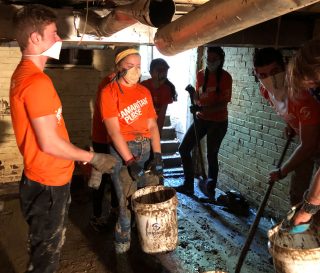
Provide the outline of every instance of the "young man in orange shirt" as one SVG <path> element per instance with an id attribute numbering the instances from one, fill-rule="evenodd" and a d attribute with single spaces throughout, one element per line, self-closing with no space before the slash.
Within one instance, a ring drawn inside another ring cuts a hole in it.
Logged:
<path id="1" fill-rule="evenodd" d="M 113 143 L 110 148 L 111 154 L 117 158 L 117 163 L 112 178 L 117 195 L 119 204 L 119 215 L 115 230 L 115 249 L 118 254 L 128 251 L 130 247 L 131 233 L 131 213 L 128 207 L 128 202 L 133 189 L 146 186 L 147 181 L 144 178 L 144 167 L 150 156 L 151 147 L 153 152 L 153 157 L 148 167 L 155 173 L 161 175 L 163 171 L 163 165 L 161 155 L 160 137 L 156 121 L 156 113 L 152 103 L 152 99 L 149 91 L 145 87 L 138 83 L 141 73 L 140 69 L 141 59 L 139 52 L 134 47 L 120 50 L 116 55 L 115 62 L 117 71 L 116 78 L 112 81 L 102 90 L 100 104 L 100 109 L 102 118 Z M 121 179 L 120 171 L 127 166 L 130 175 L 136 181 L 125 181 Z"/>
<path id="2" fill-rule="evenodd" d="M 309 186 L 313 171 L 315 159 L 319 158 L 319 152 L 318 145 L 320 133 L 320 108 L 318 102 L 304 90 L 295 98 L 291 98 L 288 94 L 288 90 L 285 78 L 285 66 L 281 52 L 273 48 L 264 48 L 257 51 L 254 56 L 254 63 L 255 73 L 261 84 L 260 90 L 262 95 L 269 103 L 283 120 L 287 123 L 286 132 L 287 135 L 298 135 L 300 141 L 298 146 L 289 158 L 282 165 L 279 169 L 272 170 L 269 174 L 269 181 L 278 181 L 285 177 L 292 171 L 290 189 L 290 201 L 291 205 L 295 205 L 303 200 L 303 194 Z"/>
<path id="3" fill-rule="evenodd" d="M 29 243 L 30 261 L 26 272 L 43 273 L 52 273 L 57 271 L 59 264 L 60 251 L 64 241 L 65 227 L 65 222 L 70 201 L 70 182 L 74 167 L 73 161 L 89 162 L 102 173 L 111 172 L 115 164 L 115 159 L 109 155 L 94 153 L 80 149 L 70 143 L 62 114 L 62 106 L 58 95 L 50 79 L 43 71 L 49 57 L 58 59 L 62 42 L 57 33 L 56 22 L 56 15 L 49 9 L 40 5 L 28 5 L 17 11 L 14 20 L 14 24 L 16 28 L 16 38 L 22 53 L 22 59 L 11 78 L 10 101 L 12 121 L 18 147 L 24 159 L 24 170 L 20 184 L 20 196 L 22 212 L 29 226 Z"/>

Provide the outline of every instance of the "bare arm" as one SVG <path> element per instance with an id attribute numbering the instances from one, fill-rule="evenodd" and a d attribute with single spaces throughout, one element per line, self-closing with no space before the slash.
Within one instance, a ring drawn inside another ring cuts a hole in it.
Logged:
<path id="1" fill-rule="evenodd" d="M 320 168 L 319 168 L 314 177 L 312 184 L 311 184 L 308 196 L 308 201 L 313 204 L 318 205 L 320 205 Z"/>
<path id="2" fill-rule="evenodd" d="M 151 136 L 151 146 L 154 153 L 161 153 L 161 149 L 160 138 L 159 132 L 156 120 L 157 119 L 151 118 L 149 119 L 148 120 L 148 126 Z"/>
<path id="3" fill-rule="evenodd" d="M 314 177 L 312 183 L 310 187 L 308 196 L 306 196 L 307 201 L 314 205 L 320 205 L 320 168 L 319 168 Z M 311 218 L 312 216 L 313 215 L 306 212 L 302 209 L 300 209 L 296 214 L 294 218 L 294 225 L 297 225 L 308 222 Z"/>
<path id="4" fill-rule="evenodd" d="M 320 126 L 308 125 L 304 125 L 300 127 L 300 143 L 299 145 L 290 157 L 283 165 L 281 168 L 281 172 L 283 175 L 287 175 L 288 173 L 292 171 L 304 160 L 310 158 L 317 149 L 318 145 Z"/>
<path id="5" fill-rule="evenodd" d="M 79 148 L 67 141 L 60 137 L 57 132 L 57 121 L 55 115 L 49 115 L 36 118 L 31 120 L 32 127 L 34 129 L 38 144 L 40 148 L 43 152 L 59 158 L 70 160 L 86 162 L 90 162 L 93 156 L 93 152 L 86 151 Z"/>
<path id="6" fill-rule="evenodd" d="M 123 159 L 125 161 L 126 161 L 130 160 L 133 156 L 127 144 L 120 131 L 120 127 L 119 122 L 117 117 L 111 117 L 113 118 L 108 118 L 104 120 L 104 123 L 111 138 L 116 149 L 119 153 Z"/>

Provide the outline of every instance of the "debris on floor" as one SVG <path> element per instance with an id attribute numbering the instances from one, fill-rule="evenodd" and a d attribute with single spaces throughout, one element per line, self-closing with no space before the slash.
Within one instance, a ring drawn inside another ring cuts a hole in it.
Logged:
<path id="1" fill-rule="evenodd" d="M 137 272 L 168 273 L 201 273 L 214 270 L 220 270 L 231 273 L 233 272 L 250 226 L 254 218 L 251 213 L 248 217 L 236 215 L 223 209 L 223 207 L 210 204 L 201 203 L 195 198 L 177 193 L 179 203 L 177 208 L 178 220 L 178 245 L 175 251 L 159 254 L 146 254 L 141 249 L 136 231 L 133 231 L 131 249 L 127 254 L 115 255 L 113 243 L 113 222 L 102 232 L 95 232 L 89 224 L 90 218 L 92 212 L 91 193 L 88 187 L 82 186 L 73 187 L 72 194 L 73 199 L 69 211 L 69 221 L 67 227 L 66 241 L 61 254 L 61 260 L 59 273 L 133 273 Z M 1 272 L 12 273 L 20 273 L 24 272 L 28 257 L 26 248 L 27 236 L 27 226 L 22 217 L 17 196 L 13 196 L 3 201 L 0 213 L 0 264 Z M 273 265 L 269 262 L 270 255 L 267 247 L 267 232 L 273 224 L 267 219 L 263 218 L 261 222 L 243 266 L 242 273 L 274 273 Z M 181 178 L 165 179 L 165 186 L 176 186 L 182 184 Z M 201 193 L 196 186 L 196 194 L 201 197 Z"/>

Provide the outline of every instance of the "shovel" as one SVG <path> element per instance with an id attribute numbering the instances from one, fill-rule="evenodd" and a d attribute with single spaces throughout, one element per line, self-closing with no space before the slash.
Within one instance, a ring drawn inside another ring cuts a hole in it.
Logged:
<path id="1" fill-rule="evenodd" d="M 242 249 L 236 266 L 235 273 L 240 273 L 243 263 L 248 251 L 257 228 L 263 213 L 272 189 L 274 184 L 274 182 L 270 182 L 266 192 L 257 212 L 256 216 L 253 223 L 250 228 L 246 241 Z M 277 168 L 280 168 L 281 165 L 285 156 L 292 139 L 292 136 L 288 136 L 285 146 L 282 152 L 281 156 L 277 165 Z"/>
<path id="2" fill-rule="evenodd" d="M 201 146 L 200 139 L 199 139 L 196 125 L 197 121 L 196 113 L 193 113 L 194 128 L 194 132 L 196 141 L 197 147 L 199 154 L 201 170 L 202 179 L 205 180 L 207 179 L 207 175 L 206 174 L 203 160 L 203 156 Z M 193 86 L 189 84 L 185 89 L 189 94 L 192 106 L 195 106 L 195 104 L 193 100 L 193 97 L 195 93 L 195 90 Z"/>

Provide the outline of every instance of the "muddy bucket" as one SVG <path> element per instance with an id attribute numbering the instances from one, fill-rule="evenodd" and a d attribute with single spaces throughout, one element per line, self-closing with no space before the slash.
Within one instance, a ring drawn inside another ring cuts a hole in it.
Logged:
<path id="1" fill-rule="evenodd" d="M 320 272 L 320 228 L 311 228 L 307 231 L 303 233 L 294 235 L 282 232 L 279 232 L 280 226 L 278 224 L 276 227 L 268 231 L 268 239 L 269 237 L 268 247 L 269 251 L 273 258 L 274 266 L 276 273 L 300 273 L 304 272 L 309 273 L 314 272 Z"/>
<path id="2" fill-rule="evenodd" d="M 149 186 L 136 191 L 132 196 L 132 207 L 135 214 L 136 222 L 140 243 L 143 251 L 147 253 L 159 253 L 173 250 L 176 248 L 178 241 L 177 208 L 178 201 L 177 199 L 175 190 L 172 188 L 161 186 Z"/>

